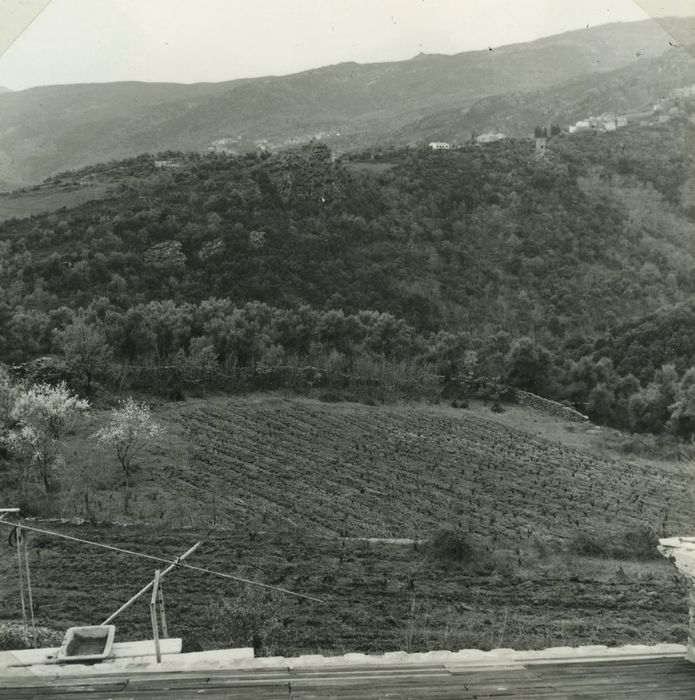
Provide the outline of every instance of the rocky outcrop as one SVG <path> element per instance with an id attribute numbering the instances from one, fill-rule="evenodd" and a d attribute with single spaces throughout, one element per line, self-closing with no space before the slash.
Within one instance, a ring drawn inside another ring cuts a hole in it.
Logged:
<path id="1" fill-rule="evenodd" d="M 175 269 L 185 266 L 186 258 L 182 251 L 182 244 L 178 241 L 169 240 L 155 245 L 149 248 L 145 253 L 144 259 L 147 264 L 159 269 Z"/>
<path id="2" fill-rule="evenodd" d="M 205 260 L 223 253 L 225 246 L 224 242 L 220 237 L 214 240 L 205 242 L 202 246 L 198 253 L 198 259 Z"/>

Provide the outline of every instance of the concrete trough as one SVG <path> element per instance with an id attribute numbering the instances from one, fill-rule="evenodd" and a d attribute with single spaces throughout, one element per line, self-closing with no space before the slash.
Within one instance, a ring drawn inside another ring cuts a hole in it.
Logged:
<path id="1" fill-rule="evenodd" d="M 64 640 L 56 656 L 56 661 L 60 663 L 75 662 L 80 663 L 101 661 L 109 657 L 115 636 L 115 625 L 105 625 L 101 626 L 70 627 L 66 632 Z"/>

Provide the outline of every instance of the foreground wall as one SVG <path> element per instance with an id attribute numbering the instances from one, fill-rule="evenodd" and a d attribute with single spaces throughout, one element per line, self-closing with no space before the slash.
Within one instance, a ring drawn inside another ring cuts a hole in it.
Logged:
<path id="1" fill-rule="evenodd" d="M 690 581 L 689 604 L 689 632 L 687 646 L 687 658 L 695 663 L 695 537 L 673 537 L 660 540 L 659 547 L 660 552 L 671 561 Z"/>

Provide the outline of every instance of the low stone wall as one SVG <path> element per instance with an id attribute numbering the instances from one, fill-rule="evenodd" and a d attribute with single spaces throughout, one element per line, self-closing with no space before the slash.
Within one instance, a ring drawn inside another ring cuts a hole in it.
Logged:
<path id="1" fill-rule="evenodd" d="M 584 422 L 589 420 L 588 417 L 572 408 L 558 402 L 550 400 L 528 392 L 516 389 L 515 394 L 515 400 L 518 405 L 529 407 L 562 419 L 578 422 Z"/>

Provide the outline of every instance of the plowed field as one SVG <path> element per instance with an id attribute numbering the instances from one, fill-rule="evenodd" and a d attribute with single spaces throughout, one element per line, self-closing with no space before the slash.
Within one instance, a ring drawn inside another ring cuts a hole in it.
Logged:
<path id="1" fill-rule="evenodd" d="M 537 538 L 568 538 L 579 531 L 620 532 L 648 524 L 660 533 L 679 534 L 689 531 L 695 516 L 692 475 L 685 470 L 601 458 L 491 420 L 489 410 L 467 411 L 421 406 L 372 407 L 355 404 L 325 404 L 309 400 L 260 397 L 219 399 L 166 407 L 159 415 L 170 425 L 169 437 L 153 451 L 154 470 L 142 473 L 166 492 L 165 516 L 176 524 L 219 525 L 253 529 L 292 528 L 328 535 L 425 538 L 446 524 L 496 541 L 519 544 Z M 134 509 L 148 519 L 159 509 L 140 494 Z"/>
<path id="2" fill-rule="evenodd" d="M 693 513 L 692 480 L 685 466 L 604 459 L 561 441 L 564 426 L 555 424 L 543 434 L 543 416 L 528 418 L 523 429 L 494 418 L 487 409 L 464 410 L 416 405 L 381 407 L 265 396 L 203 399 L 157 407 L 155 416 L 169 429 L 145 454 L 124 516 L 121 492 L 102 492 L 92 502 L 100 515 L 137 521 L 127 527 L 85 525 L 67 528 L 73 534 L 171 558 L 201 538 L 207 542 L 191 562 L 322 597 L 323 605 L 280 598 L 272 650 L 283 653 L 513 646 L 523 648 L 573 644 L 649 643 L 685 640 L 687 621 L 685 585 L 666 560 L 636 561 L 589 558 L 572 549 L 577 533 L 591 533 L 609 542 L 649 525 L 660 534 L 690 533 Z M 60 629 L 75 623 L 99 623 L 151 577 L 157 564 L 42 536 L 32 536 L 32 572 L 40 620 Z M 239 595 L 239 584 L 188 571 L 175 571 L 165 582 L 171 632 L 206 647 L 250 643 L 229 635 L 214 601 Z M 427 539 L 440 528 L 460 529 L 477 547 L 466 565 L 451 565 L 430 557 L 425 544 L 369 543 L 358 538 Z M 20 615 L 12 566 L 2 567 L 0 618 L 16 618 Z M 149 635 L 148 611 L 144 603 L 127 612 L 119 622 L 120 638 Z M 75 439 L 75 450 L 87 445 L 85 437 L 104 416 L 96 415 Z M 78 485 L 73 515 L 85 515 Z"/>

